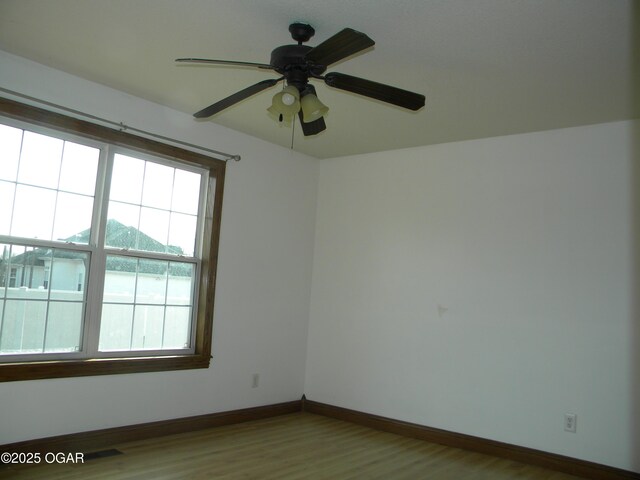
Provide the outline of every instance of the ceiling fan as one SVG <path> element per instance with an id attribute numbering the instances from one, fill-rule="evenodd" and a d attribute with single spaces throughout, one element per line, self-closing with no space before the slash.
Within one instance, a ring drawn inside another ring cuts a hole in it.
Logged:
<path id="1" fill-rule="evenodd" d="M 206 118 L 218 113 L 251 96 L 269 88 L 284 80 L 286 84 L 282 91 L 274 96 L 272 106 L 267 110 L 279 116 L 280 122 L 285 117 L 293 119 L 293 115 L 298 115 L 305 136 L 318 134 L 327 128 L 323 117 L 328 109 L 317 99 L 314 86 L 308 82 L 312 79 L 323 80 L 328 86 L 350 92 L 415 111 L 425 106 L 425 96 L 395 87 L 336 72 L 324 73 L 330 65 L 373 46 L 375 42 L 365 34 L 347 27 L 315 47 L 304 45 L 316 32 L 309 24 L 294 23 L 289 26 L 289 32 L 297 44 L 277 47 L 272 52 L 269 64 L 197 58 L 178 58 L 175 62 L 251 67 L 266 70 L 272 70 L 281 75 L 279 78 L 263 80 L 231 95 L 195 113 L 195 118 Z"/>

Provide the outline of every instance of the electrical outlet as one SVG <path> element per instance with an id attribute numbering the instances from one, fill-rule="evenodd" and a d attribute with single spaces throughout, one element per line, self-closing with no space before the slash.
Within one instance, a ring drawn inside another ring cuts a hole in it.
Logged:
<path id="1" fill-rule="evenodd" d="M 252 379 L 252 388 L 257 388 L 259 385 L 259 379 L 260 375 L 258 374 L 253 374 Z"/>
<path id="2" fill-rule="evenodd" d="M 569 414 L 565 414 L 564 419 L 564 430 L 568 432 L 575 433 L 576 433 L 576 429 L 577 415 L 568 413 Z"/>

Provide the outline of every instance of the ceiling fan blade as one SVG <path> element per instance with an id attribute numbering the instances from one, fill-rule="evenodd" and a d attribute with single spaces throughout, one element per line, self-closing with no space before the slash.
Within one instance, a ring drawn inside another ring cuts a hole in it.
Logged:
<path id="1" fill-rule="evenodd" d="M 303 120 L 303 114 L 301 110 L 298 113 L 300 122 L 303 132 L 304 136 L 309 136 L 318 134 L 326 129 L 326 125 L 323 116 L 313 122 L 305 123 Z"/>
<path id="2" fill-rule="evenodd" d="M 179 58 L 174 61 L 181 63 L 194 63 L 205 64 L 222 65 L 239 66 L 254 67 L 262 69 L 268 69 L 272 70 L 274 69 L 271 65 L 259 63 L 245 62 L 225 60 L 208 59 L 196 58 Z"/>
<path id="3" fill-rule="evenodd" d="M 374 45 L 376 43 L 365 34 L 349 28 L 346 28 L 331 37 L 310 50 L 305 56 L 306 60 L 317 65 L 321 65 L 328 66 L 338 61 L 361 51 Z"/>
<path id="4" fill-rule="evenodd" d="M 209 117 L 237 103 L 278 83 L 282 78 L 278 79 L 272 79 L 264 80 L 231 95 L 197 112 L 193 116 L 197 118 L 204 118 Z"/>
<path id="5" fill-rule="evenodd" d="M 425 96 L 423 95 L 401 89 L 387 85 L 340 73 L 333 72 L 325 75 L 324 79 L 326 84 L 332 87 L 348 91 L 415 111 L 421 109 L 425 104 Z"/>

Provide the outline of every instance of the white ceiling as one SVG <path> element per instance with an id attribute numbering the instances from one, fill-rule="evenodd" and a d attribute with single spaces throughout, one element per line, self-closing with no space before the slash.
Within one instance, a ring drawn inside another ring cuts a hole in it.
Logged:
<path id="1" fill-rule="evenodd" d="M 177 57 L 199 57 L 268 63 L 273 47 L 293 43 L 287 28 L 294 20 L 311 24 L 317 32 L 308 44 L 314 46 L 347 26 L 364 32 L 377 43 L 372 49 L 331 66 L 328 71 L 338 71 L 425 94 L 426 107 L 415 113 L 335 89 L 315 80 L 319 98 L 329 107 L 326 132 L 305 139 L 298 124 L 294 129 L 294 150 L 322 158 L 619 120 L 639 117 L 637 84 L 640 52 L 637 44 L 639 1 L 629 0 L 168 0 L 0 0 L 0 49 L 185 112 L 192 113 L 243 88 L 275 75 L 269 71 L 217 66 L 186 66 L 173 63 Z M 208 120 L 284 146 L 291 146 L 292 126 L 279 125 L 266 112 L 277 86 L 235 105 Z"/>

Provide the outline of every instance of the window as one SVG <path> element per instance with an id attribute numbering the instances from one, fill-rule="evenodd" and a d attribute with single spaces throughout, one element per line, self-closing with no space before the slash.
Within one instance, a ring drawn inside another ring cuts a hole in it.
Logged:
<path id="1" fill-rule="evenodd" d="M 223 161 L 5 100 L 0 100 L 0 133 L 0 381 L 208 367 L 210 358 L 212 317 L 224 167 Z"/>

